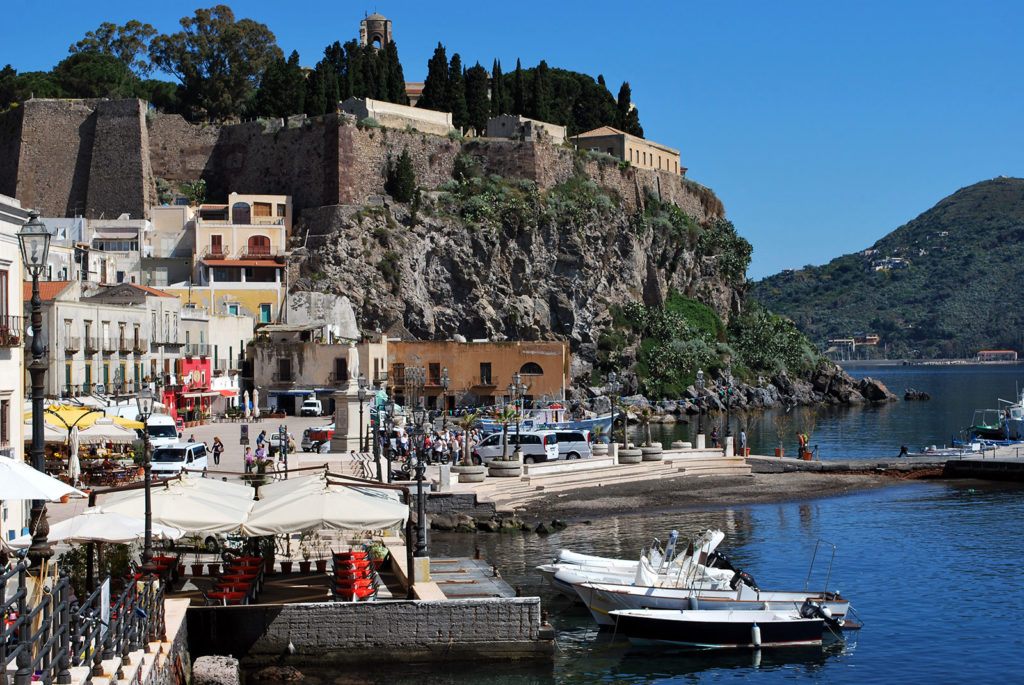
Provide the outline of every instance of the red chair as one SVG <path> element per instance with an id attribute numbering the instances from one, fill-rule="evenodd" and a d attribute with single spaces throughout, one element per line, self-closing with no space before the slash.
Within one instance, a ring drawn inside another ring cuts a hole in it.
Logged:
<path id="1" fill-rule="evenodd" d="M 220 605 L 224 606 L 235 605 L 243 605 L 248 603 L 248 592 L 242 592 L 218 591 L 210 592 L 203 591 L 203 595 L 207 606 L 211 606 Z"/>
<path id="2" fill-rule="evenodd" d="M 356 551 L 343 552 L 337 552 L 333 554 L 334 561 L 337 562 L 353 560 L 367 559 L 367 552 L 363 551 Z"/>

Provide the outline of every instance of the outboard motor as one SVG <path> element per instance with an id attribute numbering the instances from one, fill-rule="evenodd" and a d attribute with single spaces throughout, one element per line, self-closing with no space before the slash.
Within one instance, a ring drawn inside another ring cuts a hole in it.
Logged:
<path id="1" fill-rule="evenodd" d="M 725 554 L 716 550 L 709 555 L 707 561 L 706 566 L 728 570 L 735 571 L 737 570 Z"/>
<path id="2" fill-rule="evenodd" d="M 753 577 L 748 573 L 741 570 L 737 570 L 730 581 L 729 586 L 733 590 L 737 589 L 740 583 L 746 585 L 756 591 L 760 591 Z"/>
<path id="3" fill-rule="evenodd" d="M 799 613 L 802 618 L 821 618 L 830 629 L 837 631 L 842 630 L 842 622 L 834 617 L 828 607 L 808 599 L 801 605 Z"/>

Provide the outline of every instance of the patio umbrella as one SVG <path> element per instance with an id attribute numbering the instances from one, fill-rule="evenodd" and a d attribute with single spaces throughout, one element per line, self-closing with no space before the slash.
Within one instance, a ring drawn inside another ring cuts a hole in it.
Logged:
<path id="1" fill-rule="evenodd" d="M 96 420 L 93 424 L 79 432 L 79 439 L 82 444 L 103 444 L 108 443 L 129 444 L 139 439 L 135 431 L 127 428 L 122 427 L 114 422 L 113 417 L 104 417 Z M 77 433 L 77 425 L 72 431 Z"/>
<path id="2" fill-rule="evenodd" d="M 192 532 L 233 533 L 238 532 L 253 506 L 253 489 L 249 486 L 187 475 L 183 475 L 178 479 L 155 484 L 151 493 L 152 521 L 158 523 Z M 111 494 L 97 507 L 104 512 L 115 512 L 139 518 L 144 517 L 144 490 L 139 489 Z"/>
<path id="3" fill-rule="evenodd" d="M 67 405 L 51 405 L 44 410 L 44 422 L 49 424 L 66 433 L 72 425 L 84 429 L 99 419 L 104 418 L 104 411 L 83 407 L 78 407 Z M 126 428 L 140 429 L 144 427 L 142 423 L 134 420 L 118 416 L 108 416 L 113 422 Z M 25 413 L 24 419 L 30 421 L 32 413 L 30 411 Z"/>
<path id="4" fill-rule="evenodd" d="M 355 530 L 370 530 L 397 527 L 404 524 L 409 514 L 409 507 L 384 497 L 369 495 L 349 486 L 330 483 L 325 473 L 301 479 L 297 484 L 284 484 L 279 488 L 267 486 L 265 497 L 255 504 L 243 528 L 243 534 L 254 536 L 268 535 L 326 529 Z"/>
<path id="5" fill-rule="evenodd" d="M 125 544 L 144 538 L 144 520 L 118 513 L 103 512 L 93 507 L 74 517 L 52 524 L 48 536 L 48 542 L 57 542 L 64 541 L 73 543 L 99 542 Z M 152 539 L 175 540 L 183 536 L 185 531 L 172 527 L 153 522 L 152 527 Z M 23 535 L 10 542 L 9 546 L 14 549 L 21 549 L 30 546 L 32 539 L 30 535 Z"/>
<path id="6" fill-rule="evenodd" d="M 43 433 L 44 443 L 59 443 L 64 444 L 67 440 L 68 435 L 66 430 L 59 429 L 44 420 L 43 425 Z M 24 432 L 26 442 L 31 441 L 31 415 L 24 421 L 26 428 Z"/>
<path id="7" fill-rule="evenodd" d="M 248 390 L 245 390 L 243 397 L 243 405 L 245 418 L 249 419 L 251 415 L 250 395 Z"/>
<path id="8" fill-rule="evenodd" d="M 259 402 L 259 393 L 258 389 L 254 389 L 252 397 L 253 399 L 253 417 L 258 419 L 260 415 Z"/>
<path id="9" fill-rule="evenodd" d="M 71 483 L 74 484 L 78 482 L 81 474 L 81 465 L 79 455 L 79 450 L 80 444 L 78 427 L 74 426 L 69 433 L 69 448 L 68 475 Z"/>
<path id="10" fill-rule="evenodd" d="M 6 457 L 0 457 L 0 500 L 26 500 L 39 499 L 51 501 L 56 501 L 65 495 L 74 495 L 85 497 L 85 494 L 69 485 L 36 470 L 26 463 Z"/>

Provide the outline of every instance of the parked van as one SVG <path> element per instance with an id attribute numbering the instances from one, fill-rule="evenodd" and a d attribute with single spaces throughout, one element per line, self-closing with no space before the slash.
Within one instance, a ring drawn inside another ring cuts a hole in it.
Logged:
<path id="1" fill-rule="evenodd" d="M 151 446 L 154 448 L 170 445 L 178 442 L 182 436 L 177 427 L 173 418 L 166 414 L 159 414 L 153 413 L 147 421 L 147 424 Z"/>
<path id="2" fill-rule="evenodd" d="M 545 430 L 539 431 L 520 432 L 517 438 L 515 431 L 508 431 L 508 457 L 512 456 L 518 443 L 521 447 L 523 463 L 528 464 L 559 459 L 558 438 L 555 431 Z M 496 459 L 500 459 L 503 451 L 502 440 L 502 433 L 498 432 L 486 437 L 472 449 L 472 459 L 474 464 L 488 463 Z"/>
<path id="3" fill-rule="evenodd" d="M 191 443 L 176 442 L 154 449 L 151 456 L 153 474 L 161 476 L 169 476 L 178 474 L 184 469 L 192 471 L 203 471 L 207 469 L 208 461 L 206 449 L 204 444 L 195 442 Z"/>
<path id="4" fill-rule="evenodd" d="M 590 432 L 586 430 L 560 430 L 556 432 L 558 440 L 558 447 L 560 458 L 570 459 L 591 458 L 593 455 L 590 442 L 591 439 Z"/>
<path id="5" fill-rule="evenodd" d="M 312 396 L 304 400 L 304 401 L 300 408 L 300 416 L 322 416 L 323 410 L 321 401 Z"/>

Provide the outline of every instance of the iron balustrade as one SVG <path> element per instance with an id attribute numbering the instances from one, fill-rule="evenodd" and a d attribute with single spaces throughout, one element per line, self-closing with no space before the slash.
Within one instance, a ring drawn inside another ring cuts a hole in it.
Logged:
<path id="1" fill-rule="evenodd" d="M 3 315 L 0 318 L 0 346 L 9 347 L 15 347 L 20 345 L 23 326 L 23 316 Z"/>

